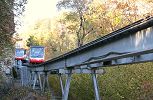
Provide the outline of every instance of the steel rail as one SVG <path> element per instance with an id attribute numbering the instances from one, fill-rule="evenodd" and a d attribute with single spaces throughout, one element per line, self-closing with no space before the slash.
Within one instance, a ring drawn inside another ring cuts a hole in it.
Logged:
<path id="1" fill-rule="evenodd" d="M 97 63 L 102 62 L 115 60 L 125 58 L 132 57 L 141 56 L 141 55 L 153 53 L 153 49 L 148 49 L 150 50 L 146 50 L 137 52 L 128 53 L 120 55 L 119 55 L 112 57 L 105 58 L 97 60 L 86 62 L 79 64 L 77 64 L 72 66 L 66 67 L 69 68 L 76 67 L 86 65 Z M 102 65 L 104 66 L 99 66 L 101 67 L 105 67 L 105 65 Z M 110 65 L 106 65 L 107 66 L 112 66 Z M 152 60 L 153 60 L 153 59 L 152 58 Z"/>

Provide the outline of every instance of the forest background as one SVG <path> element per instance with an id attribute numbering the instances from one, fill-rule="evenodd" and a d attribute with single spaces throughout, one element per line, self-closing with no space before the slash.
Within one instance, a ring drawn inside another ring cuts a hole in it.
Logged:
<path id="1" fill-rule="evenodd" d="M 109 33 L 125 26 L 140 19 L 148 16 L 152 16 L 153 12 L 153 0 L 60 0 L 57 5 L 57 8 L 60 10 L 67 9 L 63 11 L 58 15 L 59 16 L 52 19 L 47 18 L 45 19 L 40 19 L 25 31 L 21 33 L 15 33 L 15 29 L 14 14 L 12 10 L 14 8 L 14 1 L 9 1 L 9 5 L 7 10 L 7 3 L 2 0 L 0 3 L 1 5 L 6 3 L 6 7 L 0 6 L 1 7 L 0 11 L 5 14 L 0 16 L 1 21 L 0 26 L 0 33 L 2 38 L 0 42 L 1 43 L 0 52 L 2 58 L 6 55 L 6 46 L 8 51 L 13 51 L 15 42 L 20 42 L 21 38 L 23 43 L 26 48 L 33 45 L 42 45 L 46 47 L 46 60 L 48 60 L 58 56 L 78 47 L 80 47 L 87 43 L 96 39 Z M 98 76 L 100 88 L 100 93 L 104 100 L 121 100 L 119 99 L 136 100 L 134 99 L 144 100 L 144 99 L 148 100 L 153 98 L 153 72 L 152 63 L 143 63 L 145 64 L 129 65 L 123 66 L 119 66 L 112 68 L 105 68 L 106 74 Z M 82 100 L 83 99 L 89 100 L 94 99 L 94 95 L 90 75 L 73 75 L 73 79 L 71 83 L 70 94 L 70 99 Z M 50 82 L 51 86 L 56 92 L 60 90 L 60 86 L 58 82 L 58 77 L 54 76 L 50 76 Z M 22 6 L 19 6 L 21 10 Z M 18 14 L 22 13 L 22 9 L 20 13 Z"/>

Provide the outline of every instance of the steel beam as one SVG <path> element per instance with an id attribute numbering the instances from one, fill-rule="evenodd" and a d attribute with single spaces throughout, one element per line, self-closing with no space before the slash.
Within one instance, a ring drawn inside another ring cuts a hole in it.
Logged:
<path id="1" fill-rule="evenodd" d="M 22 65 L 22 61 L 21 60 L 18 61 L 19 63 L 20 68 Z"/>
<path id="2" fill-rule="evenodd" d="M 43 88 L 41 78 L 41 73 L 38 73 L 38 78 L 41 91 L 43 90 Z"/>
<path id="3" fill-rule="evenodd" d="M 35 86 L 37 81 L 38 75 L 37 77 L 37 72 L 35 72 L 34 75 L 33 88 L 34 90 L 35 88 Z"/>
<path id="4" fill-rule="evenodd" d="M 32 85 L 33 75 L 32 71 L 30 71 L 29 80 L 28 78 L 29 82 L 28 84 L 30 88 Z"/>
<path id="5" fill-rule="evenodd" d="M 68 96 L 70 87 L 71 76 L 72 74 L 72 70 L 69 70 L 69 74 L 68 72 L 65 85 L 64 94 L 64 95 L 62 99 L 64 100 L 68 100 Z"/>
<path id="6" fill-rule="evenodd" d="M 49 71 L 44 71 L 44 75 L 43 86 L 43 93 L 47 87 L 50 91 L 50 89 L 48 79 L 48 77 Z"/>
<path id="7" fill-rule="evenodd" d="M 43 90 L 42 83 L 41 79 L 40 74 L 39 72 L 35 71 L 34 75 L 33 88 L 34 90 L 37 82 L 38 80 L 38 85 L 40 86 L 40 90 Z"/>
<path id="8" fill-rule="evenodd" d="M 61 86 L 62 96 L 64 95 L 64 90 L 63 83 L 62 76 L 63 75 L 59 74 L 60 86 Z"/>
<path id="9" fill-rule="evenodd" d="M 74 74 L 92 74 L 93 73 L 91 69 L 91 68 L 86 67 L 84 68 L 80 68 L 72 69 L 71 73 Z M 59 69 L 59 74 L 69 74 L 69 70 L 63 69 Z M 95 73 L 98 74 L 104 74 L 105 72 L 105 70 L 103 69 L 99 69 L 95 70 Z M 98 66 L 97 65 L 97 67 L 98 67 Z"/>
<path id="10" fill-rule="evenodd" d="M 101 100 L 99 92 L 99 89 L 96 75 L 95 70 L 91 70 L 93 71 L 92 76 L 92 77 L 94 88 L 95 100 Z"/>

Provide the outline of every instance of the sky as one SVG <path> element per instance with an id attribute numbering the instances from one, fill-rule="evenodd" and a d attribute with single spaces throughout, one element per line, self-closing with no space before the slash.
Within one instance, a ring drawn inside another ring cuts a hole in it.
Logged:
<path id="1" fill-rule="evenodd" d="M 58 13 L 58 9 L 57 11 L 56 5 L 59 0 L 28 0 L 28 2 L 25 7 L 25 10 L 24 15 L 25 16 L 21 17 L 20 21 L 21 19 L 21 25 L 20 29 L 16 30 L 19 32 L 21 32 L 25 30 L 32 24 L 35 24 L 33 23 L 40 19 L 48 18 L 52 18 L 56 16 Z"/>
<path id="2" fill-rule="evenodd" d="M 37 20 L 48 18 L 52 18 L 58 15 L 59 13 L 56 7 L 56 5 L 59 0 L 26 0 L 29 2 L 26 5 L 24 14 L 23 18 L 22 16 L 20 20 L 21 22 L 21 28 L 20 26 L 18 30 L 17 28 L 17 32 L 20 33 L 24 32 L 26 30 L 30 27 L 30 25 L 34 24 Z M 140 12 L 138 13 L 143 13 L 148 11 L 152 6 L 153 5 L 147 5 L 147 7 L 145 3 L 141 1 L 142 2 L 138 2 L 137 5 L 139 9 Z M 147 9 L 144 9 L 145 8 Z"/>

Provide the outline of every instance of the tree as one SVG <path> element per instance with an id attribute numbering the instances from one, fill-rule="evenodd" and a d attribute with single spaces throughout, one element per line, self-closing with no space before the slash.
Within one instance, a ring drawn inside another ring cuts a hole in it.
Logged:
<path id="1" fill-rule="evenodd" d="M 93 31 L 93 26 L 89 24 L 89 22 L 90 21 L 86 20 L 85 15 L 86 10 L 87 12 L 88 6 L 91 2 L 91 0 L 62 0 L 58 2 L 57 6 L 59 9 L 65 7 L 63 8 L 69 9 L 71 10 L 69 14 L 68 13 L 67 18 L 69 18 L 69 16 L 75 16 L 75 15 L 79 17 L 75 20 L 71 19 L 71 18 L 67 20 L 70 20 L 74 22 L 76 21 L 79 22 L 77 26 L 77 28 L 75 32 L 77 37 L 77 43 L 78 47 L 82 46 L 84 43 L 84 41 L 85 37 Z"/>
<path id="2" fill-rule="evenodd" d="M 41 45 L 37 42 L 39 41 L 33 36 L 30 36 L 27 41 L 27 45 L 28 47 L 32 46 L 36 46 Z"/>
<path id="3" fill-rule="evenodd" d="M 45 58 L 48 59 L 50 59 L 59 56 L 59 55 L 69 51 L 75 48 L 74 43 L 73 34 L 68 34 L 66 29 L 65 31 L 64 28 L 60 25 L 62 24 L 58 22 L 58 18 L 56 18 L 52 20 L 50 19 L 43 19 L 39 20 L 25 32 L 20 34 L 19 33 L 19 37 L 23 39 L 24 44 L 28 44 L 24 47 L 26 48 L 26 46 L 30 47 L 31 46 L 38 45 L 45 46 L 46 50 L 46 54 Z"/>
<path id="4" fill-rule="evenodd" d="M 11 36 L 13 35 L 15 26 L 14 25 L 14 17 L 12 9 L 13 9 L 13 0 L 5 2 L 5 0 L 1 0 L 0 3 L 0 21 L 1 19 L 0 26 L 0 37 L 1 35 L 0 44 L 0 51 L 3 52 L 3 48 L 4 49 L 6 45 L 11 43 Z"/>
<path id="5" fill-rule="evenodd" d="M 16 23 L 14 22 L 15 16 L 17 17 L 16 13 L 17 15 L 19 10 L 20 9 L 15 9 L 14 10 L 15 6 L 19 8 L 21 8 L 21 3 L 25 2 L 27 0 L 0 0 L 0 37 L 1 35 L 0 44 L 0 56 L 3 56 L 0 58 L 6 57 L 6 54 L 8 58 L 9 56 L 7 55 L 12 54 L 13 49 L 15 41 L 11 38 L 13 38 L 13 34 L 15 33 L 15 25 Z M 20 10 L 20 14 L 22 11 L 23 10 Z"/>
<path id="6" fill-rule="evenodd" d="M 58 2 L 57 6 L 59 9 L 63 9 L 64 8 L 69 10 L 65 13 L 64 14 L 65 18 L 64 18 L 61 20 L 60 20 L 62 24 L 64 24 L 66 28 L 70 30 L 71 33 L 76 33 L 77 42 L 78 46 L 79 47 L 86 43 L 86 42 L 90 42 L 90 41 L 106 34 L 110 32 L 114 31 L 123 27 L 133 22 L 152 14 L 153 9 L 152 9 L 151 5 L 153 5 L 152 2 L 153 1 L 147 0 L 149 1 L 139 0 L 105 0 L 107 1 L 99 0 L 62 0 Z"/>

